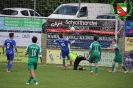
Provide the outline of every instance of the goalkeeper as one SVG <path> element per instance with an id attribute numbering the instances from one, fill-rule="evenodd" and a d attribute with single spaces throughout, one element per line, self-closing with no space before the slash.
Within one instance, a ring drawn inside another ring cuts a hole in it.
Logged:
<path id="1" fill-rule="evenodd" d="M 72 62 L 74 62 L 74 65 L 73 70 L 87 70 L 85 69 L 82 67 L 83 68 L 78 68 L 78 66 L 80 62 L 80 61 L 85 60 L 86 60 L 86 58 L 82 56 L 79 56 L 75 54 L 71 51 L 71 47 L 69 43 L 68 45 L 69 51 L 69 56 Z M 66 59 L 66 63 L 67 62 L 68 59 Z M 67 65 L 68 64 L 66 64 L 66 65 Z"/>

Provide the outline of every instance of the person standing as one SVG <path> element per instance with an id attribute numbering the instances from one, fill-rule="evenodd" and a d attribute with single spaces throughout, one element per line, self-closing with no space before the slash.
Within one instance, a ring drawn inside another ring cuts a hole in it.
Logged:
<path id="1" fill-rule="evenodd" d="M 9 39 L 6 39 L 2 47 L 3 53 L 4 55 L 5 52 L 4 47 L 6 47 L 6 51 L 7 61 L 7 67 L 6 72 L 10 72 L 14 58 L 14 47 L 16 51 L 16 53 L 18 53 L 15 40 L 13 40 L 14 36 L 14 33 L 9 33 Z"/>

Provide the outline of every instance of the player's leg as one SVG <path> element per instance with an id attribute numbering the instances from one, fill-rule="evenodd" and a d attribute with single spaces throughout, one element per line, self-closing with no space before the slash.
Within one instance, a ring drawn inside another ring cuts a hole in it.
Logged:
<path id="1" fill-rule="evenodd" d="M 30 75 L 29 79 L 28 79 L 26 84 L 29 84 L 32 79 L 33 79 L 33 80 L 36 86 L 38 83 L 36 79 L 36 77 L 34 71 L 36 68 L 37 70 L 37 63 L 34 63 L 30 61 L 28 61 L 28 68 L 30 72 Z"/>
<path id="2" fill-rule="evenodd" d="M 67 57 L 67 53 L 66 52 L 62 52 L 63 64 L 63 70 L 66 70 L 66 66 L 65 59 Z"/>
<path id="3" fill-rule="evenodd" d="M 9 72 L 11 71 L 8 71 L 9 63 L 10 63 L 9 59 L 9 55 L 7 53 L 6 57 L 7 55 L 7 67 L 6 72 Z"/>
<path id="4" fill-rule="evenodd" d="M 10 72 L 12 65 L 14 57 L 14 54 L 12 54 L 8 56 L 9 58 L 8 62 L 9 60 L 8 64 L 8 68 L 7 68 L 9 72 Z"/>
<path id="5" fill-rule="evenodd" d="M 77 57 L 74 63 L 74 67 L 73 70 L 77 70 L 78 64 L 79 64 L 78 57 Z"/>
<path id="6" fill-rule="evenodd" d="M 78 58 L 78 66 L 80 62 L 80 61 L 85 60 L 86 60 L 86 58 L 81 56 L 79 57 Z M 77 69 L 79 70 L 87 70 L 85 68 L 81 67 L 79 68 Z"/>
<path id="7" fill-rule="evenodd" d="M 90 55 L 89 62 L 90 74 L 94 73 L 93 72 L 92 69 L 93 57 L 91 56 Z"/>
<path id="8" fill-rule="evenodd" d="M 115 57 L 112 63 L 112 70 L 108 71 L 111 72 L 113 73 L 115 68 L 115 62 L 117 62 L 117 57 Z"/>
<path id="9" fill-rule="evenodd" d="M 98 63 L 96 61 L 95 66 L 95 73 L 97 76 L 98 72 Z"/>
<path id="10" fill-rule="evenodd" d="M 97 76 L 98 72 L 98 63 L 100 59 L 99 56 L 95 56 L 94 60 L 95 64 L 95 73 Z"/>
<path id="11" fill-rule="evenodd" d="M 125 66 L 121 63 L 119 63 L 119 66 L 122 67 L 123 71 L 124 69 L 124 73 L 127 73 L 128 72 Z"/>
<path id="12" fill-rule="evenodd" d="M 26 83 L 26 84 L 30 84 L 30 83 L 33 78 L 31 74 L 31 72 L 29 78 Z"/>

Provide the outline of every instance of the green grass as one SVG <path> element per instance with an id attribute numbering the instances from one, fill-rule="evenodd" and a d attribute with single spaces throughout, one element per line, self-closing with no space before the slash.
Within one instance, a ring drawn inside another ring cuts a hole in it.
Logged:
<path id="1" fill-rule="evenodd" d="M 73 68 L 69 66 L 67 70 L 62 70 L 62 68 L 61 66 L 49 65 L 39 65 L 38 68 L 35 73 L 36 73 L 36 77 L 39 83 L 37 86 L 33 85 L 33 80 L 30 85 L 27 85 L 25 84 L 28 78 L 29 74 L 29 73 L 26 67 L 27 65 L 23 63 L 15 63 L 13 64 L 13 68 L 10 70 L 13 72 L 7 73 L 5 72 L 6 66 L 6 64 L 4 63 L 0 63 L 0 88 L 133 88 L 133 73 L 129 73 L 125 74 L 122 72 L 118 71 L 115 73 L 110 73 L 108 72 L 109 68 L 107 68 L 99 67 L 99 74 L 97 75 L 93 74 L 89 74 L 89 69 L 87 66 L 86 69 L 88 70 L 84 71 L 75 71 L 71 69 Z"/>

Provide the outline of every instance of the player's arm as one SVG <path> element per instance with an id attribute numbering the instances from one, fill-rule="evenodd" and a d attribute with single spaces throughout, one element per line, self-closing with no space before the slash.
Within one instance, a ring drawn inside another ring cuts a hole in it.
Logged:
<path id="1" fill-rule="evenodd" d="M 76 38 L 72 41 L 71 41 L 67 39 L 66 38 L 65 42 L 71 44 L 75 42 L 75 41 L 79 39 Z"/>
<path id="2" fill-rule="evenodd" d="M 55 40 L 53 41 L 57 43 L 58 43 L 58 39 L 57 39 Z"/>
<path id="3" fill-rule="evenodd" d="M 25 53 L 26 56 L 28 54 L 28 50 L 29 46 L 27 46 Z"/>
<path id="4" fill-rule="evenodd" d="M 92 45 L 91 43 L 89 50 L 88 57 L 87 55 L 86 59 L 87 61 L 91 53 L 92 49 Z"/>
<path id="5" fill-rule="evenodd" d="M 100 59 L 101 59 L 102 51 L 101 50 L 101 46 L 99 46 L 100 55 Z"/>
<path id="6" fill-rule="evenodd" d="M 16 52 L 18 55 L 17 45 L 16 47 L 16 42 L 14 41 L 13 45 Z"/>
<path id="7" fill-rule="evenodd" d="M 109 50 L 114 50 L 116 47 L 112 45 L 113 46 L 108 47 Z"/>
<path id="8" fill-rule="evenodd" d="M 6 41 L 5 41 L 2 47 L 3 55 L 5 52 L 4 48 L 6 45 Z"/>

